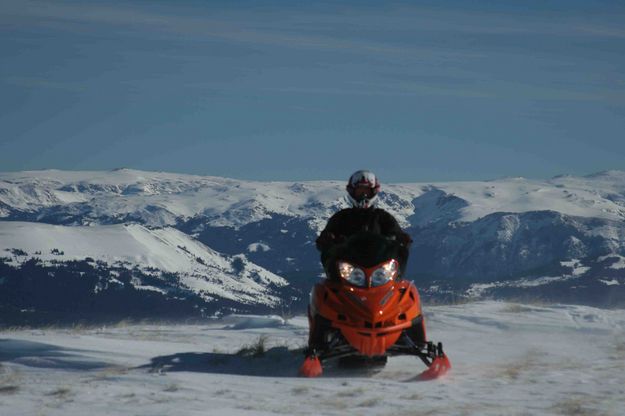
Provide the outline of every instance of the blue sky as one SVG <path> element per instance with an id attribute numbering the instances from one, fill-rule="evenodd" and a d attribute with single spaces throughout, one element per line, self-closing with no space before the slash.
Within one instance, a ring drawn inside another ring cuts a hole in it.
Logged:
<path id="1" fill-rule="evenodd" d="M 382 2 L 378 1 L 326 2 L 267 1 L 263 2 L 160 1 L 97 2 L 0 0 L 0 171 L 43 169 L 99 170 L 121 167 L 267 180 L 345 179 L 354 169 L 371 168 L 386 182 L 492 179 L 505 176 L 545 178 L 564 173 L 581 175 L 601 170 L 625 168 L 625 7 L 622 2 L 580 1 L 471 2 L 465 1 Z"/>

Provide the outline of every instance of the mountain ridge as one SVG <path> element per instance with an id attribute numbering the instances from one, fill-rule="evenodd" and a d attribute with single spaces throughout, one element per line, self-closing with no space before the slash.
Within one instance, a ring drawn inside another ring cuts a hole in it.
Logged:
<path id="1" fill-rule="evenodd" d="M 414 240 L 407 275 L 424 288 L 449 287 L 460 296 L 471 296 L 473 286 L 495 282 L 535 280 L 550 298 L 557 299 L 555 285 L 569 284 L 564 291 L 584 303 L 584 295 L 572 287 L 585 279 L 594 299 L 611 298 L 625 286 L 623 270 L 610 268 L 608 263 L 598 259 L 625 255 L 625 172 L 611 170 L 581 177 L 565 176 L 544 180 L 512 178 L 489 181 L 383 184 L 378 205 L 393 214 Z M 332 213 L 346 206 L 344 184 L 338 181 L 265 182 L 182 174 L 119 169 L 115 171 L 40 171 L 0 173 L 0 229 L 6 229 L 12 223 L 41 230 L 42 223 L 61 227 L 97 237 L 97 232 L 89 233 L 89 229 L 102 231 L 117 225 L 154 235 L 161 233 L 185 239 L 187 245 L 199 245 L 206 251 L 213 250 L 232 267 L 244 258 L 251 266 L 287 280 L 302 299 L 321 270 L 314 240 Z M 579 281 L 566 278 L 571 273 L 562 263 L 572 261 L 587 269 Z M 17 247 L 15 233 L 3 240 L 4 256 L 25 247 Z M 530 290 L 528 285 L 489 286 L 494 290 Z M 189 273 L 181 264 L 177 269 L 162 272 Z M 224 296 L 219 297 L 244 304 L 241 298 Z M 262 299 L 260 286 L 254 297 Z M 271 297 L 279 296 L 280 290 L 273 290 Z M 277 303 L 259 301 L 269 307 Z M 61 251 L 71 252 L 67 247 L 57 247 Z M 100 252 L 98 260 L 106 260 Z"/>

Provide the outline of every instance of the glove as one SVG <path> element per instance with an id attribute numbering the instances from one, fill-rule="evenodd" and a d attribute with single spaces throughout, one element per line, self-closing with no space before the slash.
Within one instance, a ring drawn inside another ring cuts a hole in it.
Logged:
<path id="1" fill-rule="evenodd" d="M 334 242 L 335 238 L 336 238 L 334 234 L 330 232 L 323 230 L 319 236 L 316 240 L 316 246 L 318 250 L 323 251 L 331 244 Z"/>

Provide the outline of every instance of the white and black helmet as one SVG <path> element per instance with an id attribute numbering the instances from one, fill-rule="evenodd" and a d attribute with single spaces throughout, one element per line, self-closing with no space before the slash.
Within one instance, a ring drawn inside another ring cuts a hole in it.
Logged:
<path id="1" fill-rule="evenodd" d="M 380 184 L 377 178 L 373 172 L 366 170 L 359 170 L 352 174 L 346 187 L 349 202 L 351 203 L 353 207 L 362 208 L 369 208 L 374 206 L 376 202 L 378 193 L 380 189 Z"/>

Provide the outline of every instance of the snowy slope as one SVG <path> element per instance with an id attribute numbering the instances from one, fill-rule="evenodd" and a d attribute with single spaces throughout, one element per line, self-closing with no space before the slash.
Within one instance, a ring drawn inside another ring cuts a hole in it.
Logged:
<path id="1" fill-rule="evenodd" d="M 41 215 L 51 215 L 58 211 L 68 217 L 77 218 L 76 222 L 84 224 L 120 221 L 130 217 L 145 224 L 154 226 L 173 225 L 178 218 L 188 218 L 198 215 L 206 216 L 212 225 L 238 226 L 278 214 L 293 216 L 328 215 L 343 194 L 342 187 L 338 183 L 324 182 L 293 183 L 240 181 L 223 178 L 139 171 L 122 169 L 109 172 L 68 172 L 51 170 L 0 174 L 0 215 L 8 216 L 10 212 L 30 213 L 37 212 Z"/>
<path id="2" fill-rule="evenodd" d="M 54 207 L 66 207 L 65 213 L 77 215 L 85 221 L 105 218 L 110 221 L 131 215 L 150 225 L 173 225 L 177 219 L 203 215 L 210 219 L 210 225 L 240 226 L 273 215 L 300 216 L 311 218 L 325 218 L 343 203 L 344 185 L 343 181 L 307 182 L 298 183 L 244 181 L 222 178 L 120 169 L 108 172 L 74 172 L 50 170 L 24 172 L 0 173 L 0 214 L 6 217 L 17 212 L 37 212 Z M 556 211 L 566 215 L 614 220 L 625 219 L 625 171 L 609 171 L 584 177 L 564 176 L 545 181 L 513 178 L 479 182 L 384 184 L 385 195 L 382 199 L 382 206 L 390 210 L 406 225 L 409 221 L 417 225 L 428 221 L 420 217 L 430 213 L 415 210 L 415 205 L 422 205 L 418 199 L 433 191 L 459 198 L 466 203 L 453 219 L 459 221 L 472 221 L 496 212 Z"/>
<path id="3" fill-rule="evenodd" d="M 71 227 L 45 224 L 16 222 L 0 222 L 0 257 L 10 258 L 12 265 L 16 266 L 34 256 L 48 263 L 90 258 L 114 265 L 120 265 L 130 268 L 137 267 L 148 274 L 154 270 L 181 274 L 181 284 L 208 299 L 214 296 L 246 303 L 276 304 L 279 300 L 269 287 L 283 286 L 288 283 L 280 277 L 252 263 L 243 256 L 237 257 L 240 266 L 236 271 L 233 262 L 235 258 L 218 253 L 189 236 L 173 228 L 149 229 L 139 224 L 83 227 L 79 226 Z"/>
<path id="4" fill-rule="evenodd" d="M 457 197 L 467 202 L 467 206 L 460 209 L 457 221 L 473 221 L 496 212 L 519 213 L 533 211 L 554 211 L 571 216 L 620 220 L 625 219 L 625 172 L 609 171 L 586 177 L 561 176 L 546 181 L 532 180 L 521 178 L 508 178 L 490 181 L 438 183 L 432 185 L 433 189 L 438 189 L 449 195 Z M 406 185 L 414 194 L 416 185 Z"/>
<path id="5" fill-rule="evenodd" d="M 234 317 L 197 326 L 179 325 L 128 326 L 76 329 L 11 330 L 0 333 L 0 414 L 10 416 L 39 414 L 53 416 L 128 414 L 144 416 L 177 414 L 192 415 L 273 415 L 277 414 L 314 415 L 366 414 L 371 415 L 622 415 L 625 404 L 625 312 L 566 305 L 543 306 L 486 302 L 463 305 L 427 308 L 429 337 L 443 342 L 454 367 L 446 378 L 430 382 L 415 382 L 413 377 L 425 367 L 415 357 L 395 357 L 379 372 L 350 371 L 330 368 L 320 379 L 298 379 L 295 374 L 303 356 L 295 350 L 306 342 L 307 326 L 305 317 L 294 318 L 285 325 L 276 317 Z M 265 336 L 268 351 L 261 357 L 239 356 L 237 351 L 258 341 L 260 336 Z"/>

